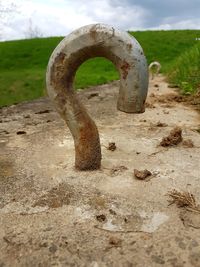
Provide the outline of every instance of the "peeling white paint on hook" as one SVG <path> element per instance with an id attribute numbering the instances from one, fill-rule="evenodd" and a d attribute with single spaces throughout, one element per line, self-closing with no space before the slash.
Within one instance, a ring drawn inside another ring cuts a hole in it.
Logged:
<path id="1" fill-rule="evenodd" d="M 79 102 L 73 89 L 73 84 L 76 71 L 81 64 L 88 59 L 94 57 L 104 57 L 112 61 L 118 70 L 120 75 L 120 84 L 119 95 L 117 104 L 117 108 L 121 111 L 129 113 L 140 113 L 145 111 L 145 103 L 148 87 L 148 68 L 144 54 L 141 47 L 134 37 L 130 36 L 128 33 L 117 30 L 110 26 L 102 24 L 93 24 L 81 28 L 68 35 L 56 48 L 52 54 L 49 61 L 46 78 L 48 94 L 54 103 L 58 111 L 67 124 L 71 132 L 74 139 L 75 149 L 75 167 L 80 170 L 90 170 L 100 168 L 101 162 L 101 150 L 99 136 L 97 128 L 94 122 L 90 117 L 81 103 Z"/>

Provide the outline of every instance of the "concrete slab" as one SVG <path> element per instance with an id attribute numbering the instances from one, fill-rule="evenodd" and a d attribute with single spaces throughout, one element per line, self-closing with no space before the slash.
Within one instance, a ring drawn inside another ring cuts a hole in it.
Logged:
<path id="1" fill-rule="evenodd" d="M 175 91 L 169 88 L 163 77 L 160 76 L 151 81 L 146 112 L 142 114 L 127 114 L 116 110 L 116 102 L 118 91 L 118 82 L 81 91 L 79 96 L 99 128 L 103 158 L 101 170 L 95 171 L 79 172 L 74 169 L 74 144 L 68 128 L 46 98 L 1 109 L 0 114 L 0 266 L 140 266 L 144 267 L 165 266 L 200 266 L 200 215 L 178 208 L 174 205 L 169 206 L 167 192 L 173 189 L 192 192 L 200 204 L 200 135 L 195 129 L 200 125 L 199 114 L 188 106 L 176 102 L 171 95 L 176 95 Z M 160 141 L 177 125 L 183 129 L 183 139 L 191 139 L 195 145 L 191 148 L 185 147 L 182 143 L 177 146 L 166 148 L 159 146 Z M 154 174 L 148 181 L 137 180 L 133 174 L 134 169 L 147 169 Z M 115 142 L 117 149 L 113 151 L 107 150 L 108 142 Z M 158 127 L 157 122 L 165 123 L 164 127 Z"/>

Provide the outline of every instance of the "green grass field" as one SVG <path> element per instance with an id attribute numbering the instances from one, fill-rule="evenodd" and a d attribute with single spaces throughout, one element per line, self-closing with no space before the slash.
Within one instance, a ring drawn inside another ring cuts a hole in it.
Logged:
<path id="1" fill-rule="evenodd" d="M 53 38 L 46 38 L 14 41 L 4 42 L 0 42 L 0 106 L 8 105 L 26 100 L 29 100 L 37 98 L 46 94 L 45 83 L 45 73 L 48 60 L 53 50 L 62 39 L 62 37 L 55 37 Z M 176 63 L 180 61 L 180 57 L 182 57 L 196 45 L 200 42 L 195 39 L 200 38 L 200 30 L 177 30 L 175 31 L 143 31 L 131 33 L 140 43 L 144 50 L 148 63 L 156 60 L 160 62 L 162 66 L 162 72 L 166 74 L 173 72 L 173 68 L 177 68 Z M 100 58 L 94 58 L 96 59 L 91 59 L 81 65 L 76 75 L 75 84 L 75 88 L 84 88 L 93 85 L 105 83 L 113 80 L 118 79 L 118 73 L 112 63 L 107 60 Z M 184 63 L 179 63 L 179 68 L 180 66 Z"/>

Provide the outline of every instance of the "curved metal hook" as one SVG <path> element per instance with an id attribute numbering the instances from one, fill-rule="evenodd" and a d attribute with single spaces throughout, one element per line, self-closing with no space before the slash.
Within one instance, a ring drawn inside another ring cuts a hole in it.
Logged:
<path id="1" fill-rule="evenodd" d="M 149 66 L 149 71 L 151 75 L 151 79 L 153 80 L 155 75 L 158 75 L 160 71 L 161 67 L 161 64 L 159 62 L 155 61 L 153 62 L 151 62 Z M 155 73 L 153 69 L 155 68 Z"/>
<path id="2" fill-rule="evenodd" d="M 76 71 L 81 64 L 88 59 L 94 57 L 104 57 L 112 61 L 118 70 L 120 75 L 120 86 L 117 107 L 121 111 L 129 113 L 139 113 L 144 112 L 145 108 L 144 104 L 146 99 L 148 87 L 148 69 L 145 56 L 141 47 L 137 41 L 126 32 L 121 32 L 108 25 L 100 24 L 93 24 L 81 28 L 73 32 L 63 39 L 51 55 L 48 65 L 46 78 L 48 94 L 56 106 L 57 110 L 66 122 L 71 132 L 74 139 L 75 149 L 75 167 L 80 170 L 90 170 L 100 168 L 101 160 L 101 150 L 99 136 L 97 128 L 93 120 L 91 119 L 83 105 L 79 102 L 73 89 L 73 83 Z"/>

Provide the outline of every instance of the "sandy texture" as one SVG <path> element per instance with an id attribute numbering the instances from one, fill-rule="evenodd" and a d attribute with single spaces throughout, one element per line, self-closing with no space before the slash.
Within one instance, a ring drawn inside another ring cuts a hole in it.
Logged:
<path id="1" fill-rule="evenodd" d="M 15 266 L 56 266 L 127 267 L 136 266 L 140 267 L 168 266 L 181 267 L 200 266 L 200 214 L 178 207 L 174 204 L 169 206 L 167 193 L 171 190 L 188 191 L 194 195 L 196 203 L 200 203 L 200 134 L 196 129 L 200 128 L 199 114 L 190 107 L 185 105 L 175 97 L 176 92 L 166 84 L 163 77 L 159 76 L 151 82 L 147 104 L 146 112 L 142 114 L 126 114 L 115 109 L 118 90 L 118 82 L 93 88 L 80 93 L 80 98 L 87 108 L 97 125 L 100 134 L 102 153 L 102 170 L 87 172 L 79 172 L 74 169 L 74 147 L 73 140 L 66 125 L 55 111 L 48 99 L 42 99 L 5 108 L 0 110 L 0 267 Z M 168 147 L 159 146 L 162 139 L 167 136 L 177 126 L 182 129 L 182 141 L 176 145 Z M 134 169 L 141 171 L 146 169 L 151 172 L 150 179 L 141 180 L 134 177 Z M 192 140 L 193 146 L 184 145 L 183 140 Z M 113 142 L 117 148 L 112 151 L 108 147 Z"/>

